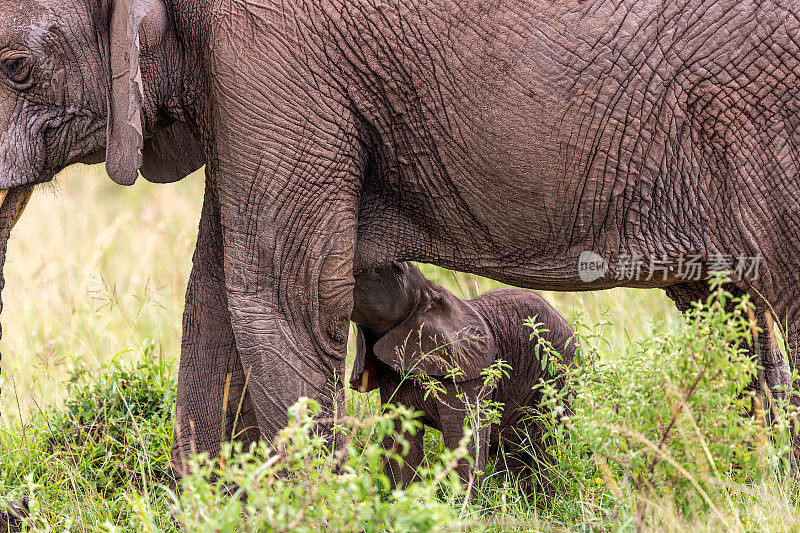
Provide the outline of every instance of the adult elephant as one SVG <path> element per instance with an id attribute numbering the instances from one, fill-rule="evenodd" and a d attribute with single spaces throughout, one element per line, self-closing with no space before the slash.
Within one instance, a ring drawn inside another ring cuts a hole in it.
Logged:
<path id="1" fill-rule="evenodd" d="M 18 196 L 71 163 L 105 160 L 110 177 L 122 184 L 133 184 L 138 171 L 155 182 L 178 179 L 208 160 L 205 201 L 187 296 L 179 380 L 176 458 L 192 449 L 218 453 L 221 438 L 271 436 L 285 424 L 287 407 L 304 394 L 335 410 L 341 388 L 354 270 L 401 260 L 425 261 L 539 289 L 588 290 L 618 286 L 663 287 L 682 307 L 707 291 L 697 276 L 724 258 L 760 258 L 759 277 L 752 268 L 733 283 L 735 291 L 755 296 L 762 326 L 778 319 L 793 340 L 800 329 L 800 179 L 798 175 L 800 8 L 791 0 L 568 0 L 519 2 L 510 0 L 20 0 L 0 6 L 0 186 Z M 763 341 L 763 361 L 772 387 L 782 382 L 781 356 Z"/>

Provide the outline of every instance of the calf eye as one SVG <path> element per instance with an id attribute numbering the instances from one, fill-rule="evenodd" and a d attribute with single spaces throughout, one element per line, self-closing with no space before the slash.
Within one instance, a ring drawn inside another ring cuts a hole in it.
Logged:
<path id="1" fill-rule="evenodd" d="M 30 59 L 26 53 L 18 51 L 13 51 L 6 54 L 0 58 L 0 69 L 5 77 L 12 86 L 18 89 L 27 89 L 31 84 L 31 79 L 32 67 Z"/>

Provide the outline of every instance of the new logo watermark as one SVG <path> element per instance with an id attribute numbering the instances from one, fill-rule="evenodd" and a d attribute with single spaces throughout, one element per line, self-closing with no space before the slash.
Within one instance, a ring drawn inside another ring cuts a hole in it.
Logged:
<path id="1" fill-rule="evenodd" d="M 595 281 L 604 277 L 608 271 L 608 263 L 600 256 L 594 252 L 590 251 L 585 251 L 580 254 L 578 261 L 578 272 L 580 279 L 584 282 L 589 283 Z"/>

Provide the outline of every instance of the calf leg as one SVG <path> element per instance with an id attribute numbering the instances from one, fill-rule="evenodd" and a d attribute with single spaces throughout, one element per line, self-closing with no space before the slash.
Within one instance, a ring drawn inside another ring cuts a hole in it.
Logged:
<path id="1" fill-rule="evenodd" d="M 439 406 L 439 423 L 443 435 L 444 445 L 451 450 L 456 450 L 460 445 L 464 435 L 465 418 L 470 416 L 470 422 L 474 430 L 478 421 L 473 418 L 477 416 L 477 408 L 478 392 L 480 388 L 480 383 L 445 383 L 446 396 L 441 398 L 442 402 Z M 476 472 L 482 473 L 485 469 L 488 456 L 491 427 L 487 426 L 477 428 L 467 445 L 468 455 L 474 458 L 474 467 L 470 466 L 469 461 L 465 458 L 461 459 L 456 468 L 458 474 L 462 481 L 471 490 L 471 494 L 474 498 L 477 492 L 471 489 L 478 479 Z M 456 397 L 459 392 L 463 395 L 465 402 Z"/>
<path id="2" fill-rule="evenodd" d="M 387 460 L 385 467 L 385 472 L 393 487 L 399 486 L 406 487 L 412 482 L 418 479 L 417 471 L 424 458 L 424 440 L 425 428 L 424 426 L 414 435 L 405 434 L 401 436 L 409 446 L 408 452 L 405 456 L 396 460 Z M 391 435 L 384 438 L 383 445 L 384 449 L 389 450 L 394 450 L 397 454 L 401 454 L 402 448 L 398 440 L 402 431 L 400 423 L 395 423 L 395 435 Z"/>

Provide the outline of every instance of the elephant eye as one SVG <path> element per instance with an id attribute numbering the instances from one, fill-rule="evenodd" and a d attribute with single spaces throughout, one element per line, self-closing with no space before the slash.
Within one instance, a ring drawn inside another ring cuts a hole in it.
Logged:
<path id="1" fill-rule="evenodd" d="M 1 58 L 0 69 L 11 85 L 18 89 L 27 89 L 31 84 L 32 65 L 29 56 L 23 52 L 17 51 L 12 51 Z"/>

